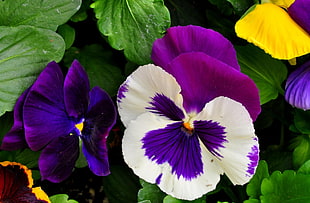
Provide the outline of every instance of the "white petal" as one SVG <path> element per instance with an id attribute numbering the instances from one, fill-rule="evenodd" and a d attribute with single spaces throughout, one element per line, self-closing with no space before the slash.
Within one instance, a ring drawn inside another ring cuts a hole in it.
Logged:
<path id="1" fill-rule="evenodd" d="M 134 173 L 148 182 L 152 183 L 156 183 L 157 178 L 162 174 L 159 186 L 164 192 L 173 196 L 179 199 L 193 200 L 198 198 L 210 191 L 214 190 L 220 179 L 220 174 L 223 172 L 215 161 L 211 160 L 213 157 L 206 151 L 202 151 L 203 173 L 197 177 L 190 180 L 186 180 L 181 176 L 179 179 L 176 174 L 172 174 L 172 168 L 168 163 L 158 164 L 154 161 L 151 161 L 145 154 L 145 150 L 143 149 L 141 140 L 147 132 L 165 127 L 174 122 L 151 113 L 148 112 L 141 115 L 135 120 L 131 121 L 128 125 L 128 127 L 125 131 L 122 145 L 124 158 L 129 167 L 133 169 Z"/>
<path id="2" fill-rule="evenodd" d="M 126 91 L 122 91 L 122 95 L 118 97 L 118 108 L 121 119 L 125 126 L 127 126 L 130 120 L 134 120 L 138 116 L 146 111 L 146 107 L 150 106 L 149 103 L 156 93 L 163 94 L 175 102 L 176 105 L 183 109 L 182 106 L 183 101 L 182 97 L 180 93 L 181 89 L 174 77 L 159 67 L 152 64 L 142 66 L 132 73 L 123 84 L 120 89 L 125 86 Z"/>
<path id="3" fill-rule="evenodd" d="M 252 120 L 248 112 L 244 106 L 240 103 L 228 98 L 224 97 L 218 97 L 213 100 L 205 105 L 205 108 L 193 119 L 198 120 L 211 120 L 217 122 L 222 126 L 225 127 L 226 137 L 227 142 L 223 143 L 224 147 L 219 149 L 219 153 L 224 157 L 222 158 L 216 158 L 214 159 L 224 171 L 229 178 L 233 184 L 243 184 L 247 183 L 252 176 L 249 172 L 249 168 L 252 162 L 249 156 L 252 152 L 254 153 L 258 153 L 258 140 L 255 134 L 255 130 L 253 125 Z"/>

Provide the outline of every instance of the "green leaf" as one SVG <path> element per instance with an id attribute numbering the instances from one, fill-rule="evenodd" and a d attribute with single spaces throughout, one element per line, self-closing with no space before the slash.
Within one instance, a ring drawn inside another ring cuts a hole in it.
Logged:
<path id="1" fill-rule="evenodd" d="M 255 3 L 254 1 L 244 0 L 227 0 L 225 1 L 230 2 L 234 9 L 236 13 L 240 16 L 244 14 L 247 10 L 248 9 Z"/>
<path id="2" fill-rule="evenodd" d="M 52 203 L 78 203 L 77 201 L 73 200 L 68 200 L 69 196 L 66 194 L 56 194 L 58 195 L 54 195 L 50 197 L 49 198 L 51 202 Z"/>
<path id="3" fill-rule="evenodd" d="M 139 181 L 138 179 L 133 173 L 130 169 L 125 166 L 117 165 L 111 165 L 110 167 L 111 173 L 110 175 L 103 177 L 103 187 L 106 194 L 109 200 L 109 203 L 120 203 L 137 202 L 137 194 L 140 187 Z"/>
<path id="4" fill-rule="evenodd" d="M 114 49 L 123 50 L 126 57 L 131 61 L 141 65 L 151 62 L 150 57 L 152 45 L 155 39 L 162 37 L 163 34 L 170 25 L 170 18 L 168 9 L 165 6 L 163 0 L 117 0 L 119 1 L 111 0 L 97 0 L 90 6 L 93 8 L 98 20 L 98 26 L 101 33 L 107 37 L 110 44 Z"/>
<path id="5" fill-rule="evenodd" d="M 294 109 L 294 124 L 298 131 L 304 134 L 310 134 L 310 124 L 309 126 L 310 118 L 310 111 L 306 111 L 298 109 Z"/>
<path id="6" fill-rule="evenodd" d="M 20 153 L 17 154 L 14 161 L 20 163 L 24 164 L 25 165 L 29 168 L 33 168 L 38 167 L 38 160 L 40 155 L 40 151 L 33 151 L 29 149 L 23 149 L 25 150 L 21 150 Z"/>
<path id="7" fill-rule="evenodd" d="M 206 197 L 204 196 L 201 198 L 191 201 L 177 199 L 169 195 L 168 195 L 164 198 L 163 203 L 205 203 L 206 201 Z"/>
<path id="8" fill-rule="evenodd" d="M 246 190 L 247 194 L 251 197 L 249 198 L 258 199 L 261 194 L 261 184 L 264 178 L 270 177 L 269 176 L 268 166 L 266 161 L 262 160 L 263 161 L 260 161 L 255 173 L 255 174 L 248 184 Z"/>
<path id="9" fill-rule="evenodd" d="M 283 171 L 283 175 L 280 171 L 275 171 L 269 178 L 265 178 L 262 183 L 261 187 L 262 195 L 260 198 L 263 203 L 302 203 L 310 203 L 310 176 L 302 174 L 296 174 L 296 172 L 291 170 Z"/>
<path id="10" fill-rule="evenodd" d="M 4 1 L 0 1 L 0 25 L 7 26 L 30 25 L 37 27 L 49 29 L 55 31 L 59 25 L 63 24 L 69 20 L 71 16 L 79 10 L 81 4 L 81 0 L 25 0 L 8 0 Z"/>
<path id="11" fill-rule="evenodd" d="M 90 82 L 91 87 L 99 86 L 109 93 L 111 97 L 112 96 L 116 95 L 119 87 L 125 79 L 120 68 L 113 64 L 112 56 L 111 52 L 104 49 L 100 45 L 95 44 L 87 46 L 81 49 L 73 48 L 69 49 L 64 58 L 65 63 L 69 67 L 73 60 L 74 59 L 78 59 L 79 61 L 85 69 L 88 75 Z"/>
<path id="12" fill-rule="evenodd" d="M 238 60 L 241 67 L 242 72 L 246 74 L 253 79 L 257 86 L 259 90 L 260 96 L 260 100 L 261 104 L 266 103 L 271 100 L 277 98 L 278 94 L 283 94 L 284 92 L 281 86 L 283 81 L 287 78 L 287 70 L 285 65 L 281 61 L 274 59 L 269 55 L 265 53 L 260 49 L 253 45 L 248 45 L 246 46 L 240 46 L 236 47 Z"/>
<path id="13" fill-rule="evenodd" d="M 167 195 L 163 192 L 162 192 L 156 184 L 151 184 L 141 179 L 140 178 L 140 182 L 142 186 L 143 187 L 139 190 L 138 195 L 138 199 L 139 203 L 144 202 L 142 201 L 148 200 L 152 203 L 162 203 L 164 198 Z"/>
<path id="14" fill-rule="evenodd" d="M 75 38 L 75 32 L 74 28 L 73 28 L 70 26 L 66 24 L 62 24 L 64 25 L 59 26 L 57 32 L 62 36 L 64 40 L 66 45 L 66 49 L 70 48 L 74 42 Z"/>
<path id="15" fill-rule="evenodd" d="M 13 113 L 11 112 L 7 112 L 7 113 L 0 117 L 0 145 L 1 145 L 2 140 L 5 134 L 10 130 L 13 125 L 13 121 L 14 121 L 13 117 Z"/>
<path id="16" fill-rule="evenodd" d="M 56 33 L 49 30 L 27 26 L 10 27 L 0 26 L 0 116 L 6 111 L 11 111 L 19 95 L 33 83 L 37 76 L 47 64 L 49 62 L 54 60 L 56 61 L 60 61 L 64 53 L 65 44 L 62 38 Z"/>
<path id="17" fill-rule="evenodd" d="M 297 173 L 299 174 L 310 175 L 310 160 L 307 161 L 298 169 Z"/>
<path id="18" fill-rule="evenodd" d="M 293 163 L 294 167 L 298 168 L 308 160 L 310 159 L 310 135 L 300 135 L 292 139 L 292 143 L 290 146 L 291 149 L 294 149 L 293 154 Z"/>

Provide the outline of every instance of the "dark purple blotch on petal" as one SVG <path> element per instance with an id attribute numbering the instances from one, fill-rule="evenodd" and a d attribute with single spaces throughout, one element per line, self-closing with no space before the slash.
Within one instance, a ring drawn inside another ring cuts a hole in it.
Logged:
<path id="1" fill-rule="evenodd" d="M 163 68 L 169 72 L 169 67 L 166 66 L 176 57 L 184 53 L 199 52 L 203 53 L 209 56 L 217 59 L 222 62 L 226 64 L 231 68 L 238 70 L 240 70 L 237 59 L 235 50 L 231 42 L 224 37 L 219 33 L 210 29 L 206 29 L 202 27 L 191 25 L 186 26 L 180 26 L 172 27 L 168 29 L 166 35 L 162 38 L 155 41 L 153 45 L 151 57 L 155 64 Z"/>
<path id="2" fill-rule="evenodd" d="M 156 179 L 155 183 L 158 185 L 160 184 L 162 177 L 163 174 L 161 173 Z"/>
<path id="3" fill-rule="evenodd" d="M 290 16 L 291 17 L 293 18 L 295 22 L 301 26 L 309 35 L 310 33 L 310 1 L 308 0 L 295 0 L 293 4 L 288 8 L 288 12 Z"/>
<path id="4" fill-rule="evenodd" d="M 153 113 L 158 114 L 156 115 L 164 116 L 174 121 L 179 121 L 185 118 L 183 111 L 171 100 L 171 99 L 166 96 L 162 94 L 156 93 L 157 94 L 153 97 L 151 103 L 150 101 L 151 106 L 150 107 L 146 107 L 146 109 Z"/>
<path id="5" fill-rule="evenodd" d="M 20 97 L 18 99 L 14 107 L 14 123 L 12 127 L 9 132 L 5 135 L 2 141 L 1 149 L 4 150 L 15 150 L 28 147 L 27 143 L 25 139 L 25 135 L 23 123 L 23 108 L 26 97 L 28 95 L 29 89 L 28 87 L 28 89 L 24 91 Z"/>
<path id="6" fill-rule="evenodd" d="M 204 108 L 205 104 L 217 97 L 224 96 L 232 99 L 240 103 L 245 106 L 254 122 L 261 110 L 258 89 L 251 78 L 237 70 L 230 67 L 226 64 L 212 57 L 207 56 L 202 53 L 186 53 L 175 58 L 169 65 L 170 73 L 174 76 L 181 88 L 181 93 L 183 97 L 183 106 L 188 113 L 193 112 L 199 113 Z"/>
<path id="7" fill-rule="evenodd" d="M 64 100 L 66 108 L 68 115 L 77 118 L 81 118 L 81 116 L 85 114 L 87 110 L 89 101 L 89 94 L 90 86 L 87 74 L 84 69 L 81 65 L 77 60 L 74 60 L 66 76 L 64 83 Z"/>
<path id="8" fill-rule="evenodd" d="M 121 102 L 122 99 L 125 98 L 125 93 L 128 92 L 128 85 L 125 81 L 125 83 L 121 85 L 118 91 L 117 97 L 117 101 L 120 102 Z"/>
<path id="9" fill-rule="evenodd" d="M 247 175 L 250 176 L 254 175 L 255 171 L 259 161 L 259 149 L 257 145 L 253 145 L 251 149 L 251 153 L 250 151 L 247 156 L 249 158 L 250 162 L 248 165 Z"/>
<path id="10" fill-rule="evenodd" d="M 310 80 L 309 82 L 310 74 L 310 61 L 308 61 L 290 74 L 286 82 L 285 91 L 285 98 L 287 102 L 293 106 L 301 109 L 308 110 L 310 109 Z"/>
<path id="11" fill-rule="evenodd" d="M 75 163 L 78 158 L 79 154 L 79 140 L 77 136 L 74 131 L 66 136 L 54 138 L 42 151 L 40 155 L 39 162 L 39 167 L 41 175 L 43 180 L 45 179 L 50 181 L 56 183 L 60 182 L 68 178 L 71 174 L 73 170 Z"/>
<path id="12" fill-rule="evenodd" d="M 194 136 L 188 133 L 184 130 L 182 130 L 182 126 L 183 122 L 177 122 L 168 125 L 164 128 L 150 131 L 142 138 L 143 148 L 145 150 L 145 154 L 150 160 L 154 161 L 158 164 L 165 164 L 167 161 L 172 168 L 172 173 L 177 175 L 178 178 L 182 177 L 188 180 L 192 179 L 203 173 L 203 167 L 201 151 L 198 136 Z"/>
<path id="13" fill-rule="evenodd" d="M 203 121 L 199 120 L 201 121 L 194 121 L 194 133 L 198 135 L 198 136 L 205 146 L 213 155 L 219 157 L 217 158 L 222 158 L 222 156 L 219 152 L 219 149 L 224 147 L 223 143 L 227 142 L 225 134 L 226 134 L 225 129 L 226 128 L 220 125 L 219 124 L 219 123 L 211 121 Z"/>
<path id="14" fill-rule="evenodd" d="M 90 93 L 90 102 L 87 113 L 85 116 L 84 126 L 81 138 L 83 142 L 83 152 L 88 162 L 89 167 L 92 172 L 97 175 L 102 176 L 107 175 L 111 172 L 109 170 L 108 153 L 106 141 L 108 135 L 111 129 L 114 125 L 116 121 L 116 110 L 113 102 L 109 96 L 105 91 L 98 87 L 94 87 Z"/>

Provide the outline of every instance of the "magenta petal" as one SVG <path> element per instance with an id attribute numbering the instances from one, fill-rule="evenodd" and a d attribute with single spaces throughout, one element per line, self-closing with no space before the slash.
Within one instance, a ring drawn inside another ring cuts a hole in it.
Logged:
<path id="1" fill-rule="evenodd" d="M 92 172 L 97 175 L 102 176 L 107 175 L 111 172 L 109 171 L 108 152 L 106 142 L 107 137 L 111 129 L 114 125 L 116 121 L 116 110 L 113 102 L 107 93 L 98 87 L 94 87 L 90 93 L 90 100 L 89 109 L 85 117 L 84 126 L 82 133 L 83 148 L 83 152 L 88 162 L 89 167 Z"/>
<path id="2" fill-rule="evenodd" d="M 308 0 L 295 0 L 293 4 L 288 8 L 288 12 L 289 14 L 294 20 L 296 22 L 304 29 L 310 34 L 310 1 Z"/>
<path id="3" fill-rule="evenodd" d="M 31 149 L 35 151 L 41 149 L 51 141 L 52 139 L 66 135 L 70 133 L 74 127 L 74 122 L 68 118 L 68 116 L 65 110 L 63 95 L 63 81 L 64 83 L 63 75 L 59 66 L 54 62 L 50 62 L 39 76 L 31 88 L 25 101 L 23 115 L 26 141 Z"/>
<path id="4" fill-rule="evenodd" d="M 152 53 L 151 57 L 155 64 L 167 70 L 167 64 L 171 62 L 174 58 L 181 54 L 191 52 L 202 52 L 221 61 L 238 70 L 240 70 L 237 59 L 235 50 L 232 44 L 225 38 L 221 34 L 210 29 L 206 29 L 198 26 L 188 25 L 190 26 L 182 26 L 172 27 L 167 30 L 167 34 L 162 38 L 155 41 L 153 45 Z"/>
<path id="5" fill-rule="evenodd" d="M 21 96 L 18 99 L 14 107 L 14 123 L 12 127 L 9 132 L 5 135 L 2 141 L 1 149 L 4 150 L 15 150 L 23 148 L 27 148 L 28 146 L 25 139 L 25 135 L 23 123 L 23 108 L 26 97 L 29 91 L 29 89 L 27 89 L 27 90 L 23 92 Z"/>
<path id="6" fill-rule="evenodd" d="M 253 81 L 246 75 L 236 70 L 216 59 L 205 54 L 195 52 L 197 53 L 189 53 L 183 54 L 174 59 L 168 66 L 170 73 L 174 76 L 181 87 L 184 101 L 183 106 L 187 112 L 199 112 L 202 110 L 206 103 L 219 96 L 224 96 L 239 102 L 245 106 L 249 112 L 253 120 L 255 120 L 260 112 L 260 106 L 258 89 Z"/>
<path id="7" fill-rule="evenodd" d="M 60 137 L 56 138 L 45 147 L 41 153 L 39 160 L 39 167 L 42 178 L 50 181 L 56 183 L 60 182 L 64 180 L 70 176 L 73 170 L 74 166 L 79 154 L 79 141 L 78 136 L 74 135 L 66 135 L 68 136 Z"/>
<path id="8" fill-rule="evenodd" d="M 293 106 L 301 109 L 308 110 L 310 109 L 310 80 L 309 82 L 310 74 L 310 61 L 308 61 L 289 75 L 289 76 L 286 83 L 285 96 L 286 101 Z"/>
<path id="9" fill-rule="evenodd" d="M 80 118 L 81 116 L 82 115 L 86 113 L 88 105 L 89 99 L 89 92 L 90 86 L 87 74 L 83 68 L 77 60 L 74 60 L 66 76 L 64 84 L 64 92 L 65 104 L 68 115 L 76 118 Z"/>

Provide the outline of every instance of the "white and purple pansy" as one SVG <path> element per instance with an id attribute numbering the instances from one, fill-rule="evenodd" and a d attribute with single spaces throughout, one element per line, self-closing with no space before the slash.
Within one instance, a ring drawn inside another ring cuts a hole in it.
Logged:
<path id="1" fill-rule="evenodd" d="M 215 189 L 221 174 L 226 174 L 233 184 L 246 184 L 253 175 L 257 166 L 259 158 L 259 151 L 258 140 L 254 131 L 253 122 L 260 112 L 258 90 L 252 80 L 241 72 L 237 60 L 235 51 L 231 43 L 220 34 L 214 31 L 196 26 L 179 26 L 168 29 L 167 34 L 161 39 L 156 40 L 153 46 L 152 59 L 156 65 L 151 64 L 140 67 L 129 76 L 119 89 L 117 101 L 119 113 L 126 128 L 124 135 L 122 146 L 125 161 L 139 177 L 151 183 L 155 183 L 165 192 L 179 199 L 192 200 L 200 197 L 204 194 Z"/>

